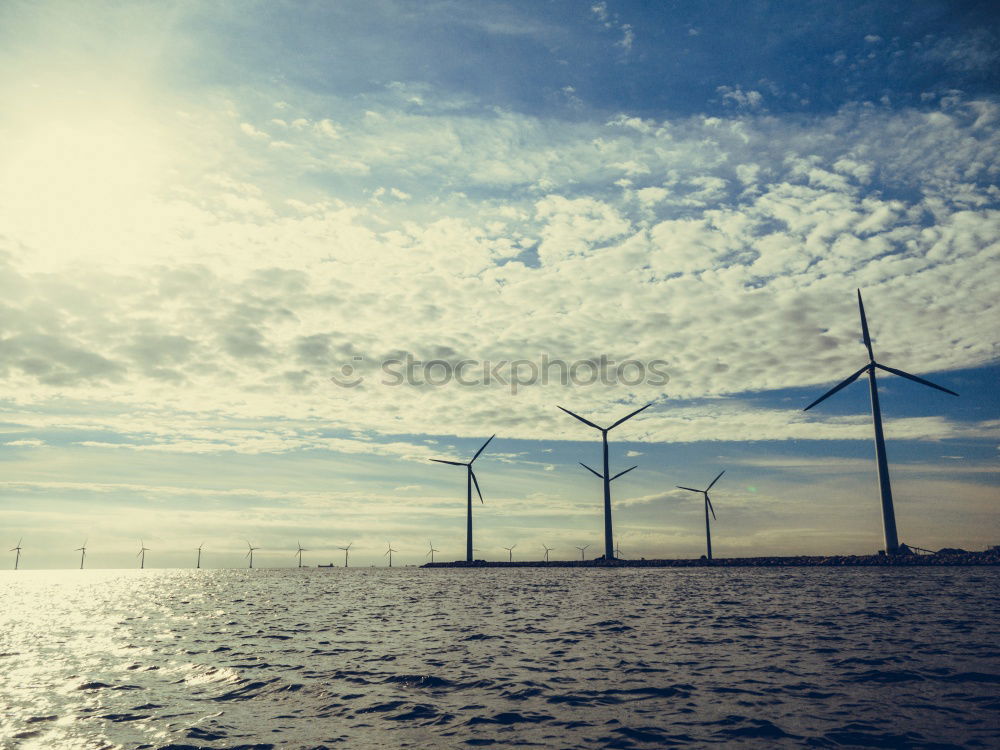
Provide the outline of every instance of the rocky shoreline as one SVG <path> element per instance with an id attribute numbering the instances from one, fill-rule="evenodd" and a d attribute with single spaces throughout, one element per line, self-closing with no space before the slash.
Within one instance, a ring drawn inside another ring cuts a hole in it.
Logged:
<path id="1" fill-rule="evenodd" d="M 954 551 L 932 554 L 925 554 L 849 556 L 806 556 L 699 559 L 647 559 L 633 560 L 619 559 L 608 561 L 601 559 L 581 561 L 521 561 L 511 562 L 478 560 L 473 562 L 460 561 L 427 563 L 420 567 L 429 568 L 509 568 L 540 567 L 544 568 L 663 567 L 805 567 L 828 566 L 861 567 L 900 566 L 985 566 L 1000 565 L 1000 551 L 993 549 L 982 552 Z"/>

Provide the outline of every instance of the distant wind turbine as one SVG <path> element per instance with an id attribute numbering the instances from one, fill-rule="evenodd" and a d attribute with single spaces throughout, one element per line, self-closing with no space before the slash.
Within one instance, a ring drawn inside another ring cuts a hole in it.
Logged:
<path id="1" fill-rule="evenodd" d="M 807 411 L 835 393 L 852 383 L 864 373 L 868 374 L 876 456 L 882 514 L 885 548 L 886 554 L 893 554 L 899 551 L 899 546 L 893 506 L 880 407 L 876 379 L 876 368 L 947 393 L 951 395 L 958 396 L 955 392 L 924 379 L 897 369 L 883 365 L 875 361 L 872 345 L 860 290 L 857 291 L 863 340 L 869 356 L 869 363 L 821 396 L 803 410 Z"/>
<path id="2" fill-rule="evenodd" d="M 509 555 L 509 562 L 512 562 L 512 550 L 516 547 L 516 543 L 510 547 L 504 547 L 504 549 L 508 551 Z"/>
<path id="3" fill-rule="evenodd" d="M 80 569 L 83 569 L 87 546 L 87 539 L 81 547 L 76 549 L 76 551 L 81 551 Z"/>
<path id="4" fill-rule="evenodd" d="M 585 561 L 585 557 L 584 555 L 585 551 L 590 545 L 588 544 L 582 547 L 576 546 L 576 550 L 577 548 L 581 553 L 581 561 Z"/>
<path id="5" fill-rule="evenodd" d="M 144 569 L 144 560 L 145 552 L 150 550 L 149 548 L 145 548 L 144 543 L 142 539 L 140 539 L 140 551 L 136 554 L 140 559 L 140 569 Z"/>
<path id="6" fill-rule="evenodd" d="M 300 542 L 297 542 L 297 552 L 295 553 L 298 557 L 298 567 L 301 568 L 302 566 L 302 553 L 309 550 L 302 548 Z"/>
<path id="7" fill-rule="evenodd" d="M 707 551 L 707 559 L 711 561 L 712 557 L 711 536 L 710 532 L 709 513 L 711 509 L 712 519 L 716 518 L 709 496 L 709 491 L 712 487 L 725 472 L 723 469 L 716 477 L 705 490 L 701 490 L 688 487 L 678 486 L 678 488 L 702 494 L 704 498 Z"/>
<path id="8" fill-rule="evenodd" d="M 384 556 L 388 556 L 388 567 L 392 568 L 392 553 L 399 551 L 391 547 L 391 542 L 387 542 L 387 550 Z"/>
<path id="9" fill-rule="evenodd" d="M 197 551 L 197 559 L 196 568 L 200 569 L 200 565 L 203 543 L 198 546 Z"/>
<path id="10" fill-rule="evenodd" d="M 346 547 L 338 547 L 338 549 L 345 551 L 345 568 L 349 567 L 348 566 L 348 559 L 349 551 L 354 542 L 350 542 Z"/>
<path id="11" fill-rule="evenodd" d="M 9 551 L 16 551 L 16 554 L 14 570 L 18 570 L 19 565 L 19 561 L 21 550 L 21 544 L 24 538 L 20 538 L 16 546 Z"/>
<path id="12" fill-rule="evenodd" d="M 549 561 L 549 555 L 550 551 L 554 548 L 549 548 L 545 545 L 543 543 L 544 555 L 544 560 L 547 564 Z"/>
<path id="13" fill-rule="evenodd" d="M 623 559 L 622 552 L 621 554 L 620 544 L 616 543 L 615 554 L 616 554 L 616 558 Z"/>
<path id="14" fill-rule="evenodd" d="M 244 556 L 249 559 L 249 569 L 253 569 L 253 552 L 260 548 L 253 547 L 247 539 L 248 550 L 248 554 Z"/>
<path id="15" fill-rule="evenodd" d="M 609 471 L 608 432 L 651 406 L 651 403 L 618 420 L 606 428 L 602 427 L 560 406 L 558 408 L 587 425 L 601 432 L 603 448 L 603 473 L 599 473 L 584 464 L 580 464 L 603 481 L 604 491 L 604 517 L 605 559 L 614 559 L 610 482 L 637 467 L 634 466 L 611 477 Z"/>
<path id="16" fill-rule="evenodd" d="M 478 482 L 473 470 L 473 463 L 480 455 L 495 436 L 494 433 L 481 447 L 475 454 L 470 461 L 466 463 L 454 461 L 437 459 L 429 459 L 432 461 L 440 463 L 467 467 L 467 562 L 473 562 L 472 529 L 472 488 L 474 484 L 482 504 L 483 498 L 479 487 Z"/>
<path id="17" fill-rule="evenodd" d="M 431 557 L 431 563 L 434 563 L 434 553 L 440 551 L 433 547 L 432 541 L 429 541 L 429 551 L 426 555 Z"/>

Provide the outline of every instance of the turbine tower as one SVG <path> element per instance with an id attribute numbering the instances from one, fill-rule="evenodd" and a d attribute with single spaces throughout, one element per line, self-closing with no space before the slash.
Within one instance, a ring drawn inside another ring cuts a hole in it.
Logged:
<path id="1" fill-rule="evenodd" d="M 516 547 L 516 543 L 510 547 L 504 547 L 504 549 L 508 551 L 509 555 L 509 562 L 512 562 L 512 550 Z"/>
<path id="2" fill-rule="evenodd" d="M 248 569 L 253 569 L 253 552 L 258 549 L 252 546 L 247 539 L 248 550 L 248 554 L 244 557 L 249 559 L 249 564 Z"/>
<path id="3" fill-rule="evenodd" d="M 429 541 L 429 551 L 426 556 L 430 556 L 432 565 L 434 562 L 434 553 L 440 551 L 433 547 L 432 541 Z"/>
<path id="4" fill-rule="evenodd" d="M 140 539 L 140 551 L 137 555 L 140 559 L 140 569 L 144 569 L 144 560 L 145 552 L 150 550 L 144 547 L 144 543 L 142 539 Z"/>
<path id="5" fill-rule="evenodd" d="M 578 549 L 581 553 L 581 561 L 585 561 L 585 554 L 584 556 L 585 551 L 590 545 L 588 544 L 582 547 L 577 546 L 576 549 Z"/>
<path id="6" fill-rule="evenodd" d="M 884 439 L 882 420 L 876 381 L 876 368 L 953 395 L 958 396 L 955 392 L 924 379 L 897 369 L 876 362 L 874 355 L 860 290 L 857 291 L 863 340 L 869 356 L 869 363 L 821 396 L 803 410 L 807 411 L 843 388 L 852 383 L 864 373 L 868 374 L 876 456 L 886 554 L 895 554 L 899 548 Z"/>
<path id="7" fill-rule="evenodd" d="M 610 485 L 611 481 L 636 468 L 634 466 L 612 477 L 609 472 L 608 432 L 649 407 L 652 402 L 620 419 L 606 428 L 602 427 L 560 406 L 558 408 L 587 425 L 601 432 L 603 448 L 603 475 L 582 464 L 587 469 L 603 480 L 604 490 L 604 525 L 605 547 L 605 559 L 609 560 L 614 559 Z"/>
<path id="8" fill-rule="evenodd" d="M 467 467 L 467 562 L 473 562 L 472 529 L 472 486 L 474 485 L 482 503 L 484 502 L 482 496 L 476 477 L 473 470 L 473 464 L 486 447 L 495 436 L 494 433 L 482 446 L 468 463 L 437 459 L 429 459 L 432 461 L 440 463 Z"/>
<path id="9" fill-rule="evenodd" d="M 349 567 L 348 566 L 348 559 L 349 551 L 353 543 L 354 542 L 350 542 L 346 547 L 338 547 L 338 549 L 345 551 L 345 568 Z"/>
<path id="10" fill-rule="evenodd" d="M 301 568 L 302 566 L 302 553 L 309 550 L 302 548 L 300 542 L 297 542 L 297 552 L 294 554 L 298 556 L 298 567 Z"/>
<path id="11" fill-rule="evenodd" d="M 9 551 L 16 551 L 16 554 L 14 570 L 18 570 L 19 565 L 19 561 L 21 550 L 21 545 L 23 538 L 18 541 L 16 546 Z"/>
<path id="12" fill-rule="evenodd" d="M 554 548 L 549 548 L 545 545 L 543 543 L 544 555 L 544 562 L 548 563 L 549 561 L 549 555 L 550 551 Z"/>
<path id="13" fill-rule="evenodd" d="M 200 570 L 200 564 L 202 549 L 204 543 L 202 543 L 197 549 L 197 559 L 196 568 Z"/>
<path id="14" fill-rule="evenodd" d="M 712 519 L 717 519 L 709 497 L 709 491 L 725 472 L 723 469 L 708 486 L 705 490 L 700 490 L 693 488 L 681 486 L 676 487 L 704 495 L 707 550 L 707 559 L 711 561 L 712 557 L 711 536 L 710 532 L 709 511 L 711 510 Z"/>
<path id="15" fill-rule="evenodd" d="M 81 571 L 84 566 L 84 561 L 86 553 L 87 545 L 87 541 L 86 539 L 81 548 L 78 548 L 74 551 L 81 551 L 80 566 Z"/>
<path id="16" fill-rule="evenodd" d="M 388 567 L 392 568 L 392 553 L 399 551 L 391 547 L 391 542 L 387 542 L 387 550 L 384 556 L 388 556 Z"/>

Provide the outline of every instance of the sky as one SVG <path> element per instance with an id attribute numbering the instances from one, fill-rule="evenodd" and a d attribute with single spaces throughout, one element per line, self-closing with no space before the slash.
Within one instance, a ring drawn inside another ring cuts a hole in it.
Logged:
<path id="1" fill-rule="evenodd" d="M 465 556 L 465 470 L 428 459 L 467 460 L 494 433 L 476 466 L 485 501 L 474 506 L 477 558 L 539 559 L 546 544 L 556 559 L 603 552 L 602 483 L 577 463 L 600 467 L 600 434 L 556 409 L 557 404 L 605 425 L 650 402 L 653 406 L 611 432 L 611 471 L 639 467 L 612 484 L 616 541 L 625 557 L 698 557 L 706 545 L 702 500 L 675 485 L 701 487 L 726 470 L 713 492 L 715 556 L 872 553 L 883 546 L 868 397 L 862 380 L 806 413 L 803 407 L 866 363 L 855 290 L 862 289 L 877 359 L 958 392 L 959 398 L 886 374 L 879 379 L 900 540 L 919 547 L 980 549 L 998 542 L 1000 313 L 1000 24 L 989 2 L 636 2 L 343 0 L 339 2 L 8 2 L 0 11 L 0 269 L 0 548 L 21 544 L 24 568 L 73 568 L 85 543 L 90 567 L 134 567 L 142 539 L 148 567 L 191 566 L 202 543 L 205 567 L 243 566 L 249 540 L 257 567 L 293 566 L 299 544 L 309 565 L 339 560 L 350 542 L 352 565 L 384 565 L 388 542 L 399 565 Z"/>

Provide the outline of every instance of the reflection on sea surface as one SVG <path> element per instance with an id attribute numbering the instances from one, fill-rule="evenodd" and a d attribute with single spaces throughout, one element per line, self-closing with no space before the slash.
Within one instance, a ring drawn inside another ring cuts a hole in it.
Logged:
<path id="1" fill-rule="evenodd" d="M 0 738 L 23 748 L 165 747 L 172 744 L 220 749 L 249 744 L 287 748 L 331 746 L 358 748 L 434 746 L 641 747 L 727 743 L 761 747 L 838 746 L 947 747 L 1000 745 L 998 684 L 1000 680 L 1000 570 L 992 568 L 910 569 L 534 569 L 342 569 L 10 572 L 0 575 Z"/>

